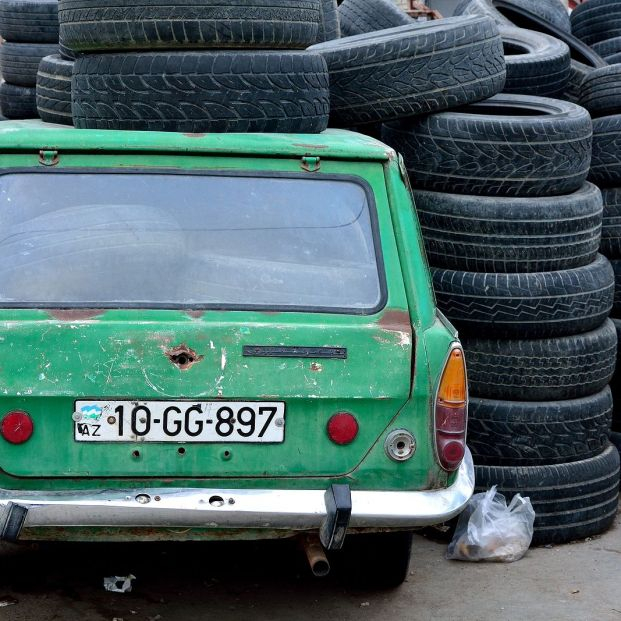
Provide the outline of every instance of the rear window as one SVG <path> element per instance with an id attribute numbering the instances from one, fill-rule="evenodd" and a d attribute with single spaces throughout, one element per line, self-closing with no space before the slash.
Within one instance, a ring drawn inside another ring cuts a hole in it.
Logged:
<path id="1" fill-rule="evenodd" d="M 11 173 L 0 176 L 0 305 L 53 307 L 250 308 L 315 310 L 329 312 L 374 312 L 382 306 L 383 290 L 371 194 L 365 186 L 348 178 L 301 177 L 72 172 L 68 173 Z"/>

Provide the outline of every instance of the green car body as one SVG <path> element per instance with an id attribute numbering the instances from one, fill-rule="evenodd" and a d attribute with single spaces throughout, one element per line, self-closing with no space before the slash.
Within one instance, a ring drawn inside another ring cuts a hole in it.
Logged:
<path id="1" fill-rule="evenodd" d="M 15 300 L 0 304 L 0 419 L 10 412 L 26 412 L 33 421 L 33 435 L 19 444 L 0 437 L 0 501 L 5 539 L 160 540 L 287 537 L 302 532 L 318 532 L 330 512 L 324 497 L 333 484 L 348 486 L 352 503 L 347 532 L 398 530 L 440 522 L 455 516 L 470 498 L 473 486 L 472 463 L 468 451 L 458 469 L 449 472 L 439 464 L 434 433 L 434 405 L 440 379 L 451 349 L 458 343 L 455 331 L 436 309 L 418 223 L 400 160 L 391 149 L 369 137 L 331 129 L 320 135 L 186 135 L 166 133 L 78 130 L 28 121 L 3 123 L 0 132 L 0 174 L 37 175 L 89 174 L 104 175 L 177 175 L 176 191 L 182 196 L 187 178 L 209 174 L 235 178 L 282 178 L 295 185 L 299 180 L 344 179 L 364 186 L 372 206 L 383 292 L 379 308 L 350 311 L 230 308 L 190 303 L 147 305 L 46 303 Z M 100 408 L 76 414 L 76 402 L 159 402 L 194 403 L 198 401 L 285 403 L 284 441 L 272 443 L 236 442 L 237 435 L 209 442 L 147 441 L 80 442 L 76 429 L 89 434 L 102 422 Z M 339 445 L 328 437 L 327 426 L 334 413 L 351 412 L 360 426 L 353 441 Z M 416 441 L 412 457 L 401 461 L 388 457 L 386 439 L 394 430 L 407 430 Z M 275 348 L 276 355 L 251 355 L 256 348 Z M 297 358 L 298 348 L 312 348 Z"/>

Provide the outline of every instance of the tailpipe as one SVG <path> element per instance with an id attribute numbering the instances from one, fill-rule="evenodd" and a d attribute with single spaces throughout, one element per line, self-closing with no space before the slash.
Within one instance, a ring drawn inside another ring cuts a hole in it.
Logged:
<path id="1" fill-rule="evenodd" d="M 310 535 L 302 537 L 301 542 L 303 548 L 309 563 L 310 568 L 314 576 L 319 577 L 324 577 L 328 575 L 330 571 L 330 565 L 325 553 L 325 551 L 317 535 Z"/>

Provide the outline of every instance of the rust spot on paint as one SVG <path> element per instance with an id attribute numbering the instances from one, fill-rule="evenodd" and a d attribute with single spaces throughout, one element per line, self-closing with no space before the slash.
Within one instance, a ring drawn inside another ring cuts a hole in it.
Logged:
<path id="1" fill-rule="evenodd" d="M 323 367 L 320 363 L 314 362 L 312 362 L 310 366 L 310 370 L 314 372 L 321 372 L 323 371 Z"/>
<path id="2" fill-rule="evenodd" d="M 47 311 L 52 318 L 65 321 L 71 321 L 88 320 L 101 315 L 105 312 L 103 309 L 52 309 Z"/>
<path id="3" fill-rule="evenodd" d="M 395 310 L 390 310 L 385 312 L 377 324 L 384 330 L 394 332 L 402 332 L 411 333 L 410 317 L 407 311 Z"/>
<path id="4" fill-rule="evenodd" d="M 201 138 L 206 136 L 208 134 L 204 133 L 184 133 L 183 135 L 190 138 Z"/>
<path id="5" fill-rule="evenodd" d="M 186 314 L 192 318 L 200 318 L 205 314 L 205 310 L 189 310 L 185 312 L 187 313 Z"/>
<path id="6" fill-rule="evenodd" d="M 171 362 L 181 370 L 187 370 L 197 363 L 203 360 L 204 356 L 198 354 L 192 349 L 185 344 L 181 344 L 170 349 L 164 351 L 165 354 Z"/>

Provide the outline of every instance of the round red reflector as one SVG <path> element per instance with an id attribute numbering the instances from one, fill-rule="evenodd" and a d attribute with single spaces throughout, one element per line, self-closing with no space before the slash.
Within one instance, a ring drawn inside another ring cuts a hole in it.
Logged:
<path id="1" fill-rule="evenodd" d="M 344 445 L 351 443 L 357 435 L 359 428 L 358 422 L 352 414 L 344 412 L 340 412 L 332 416 L 328 422 L 327 427 L 327 431 L 330 438 L 335 444 Z"/>
<path id="2" fill-rule="evenodd" d="M 32 435 L 34 427 L 32 419 L 26 412 L 20 411 L 13 411 L 5 415 L 0 425 L 0 432 L 7 441 L 13 444 L 20 444 L 29 440 Z"/>
<path id="3" fill-rule="evenodd" d="M 459 442 L 453 441 L 446 443 L 442 449 L 443 456 L 446 463 L 451 466 L 454 466 L 459 464 L 463 458 L 465 453 L 464 445 Z"/>

